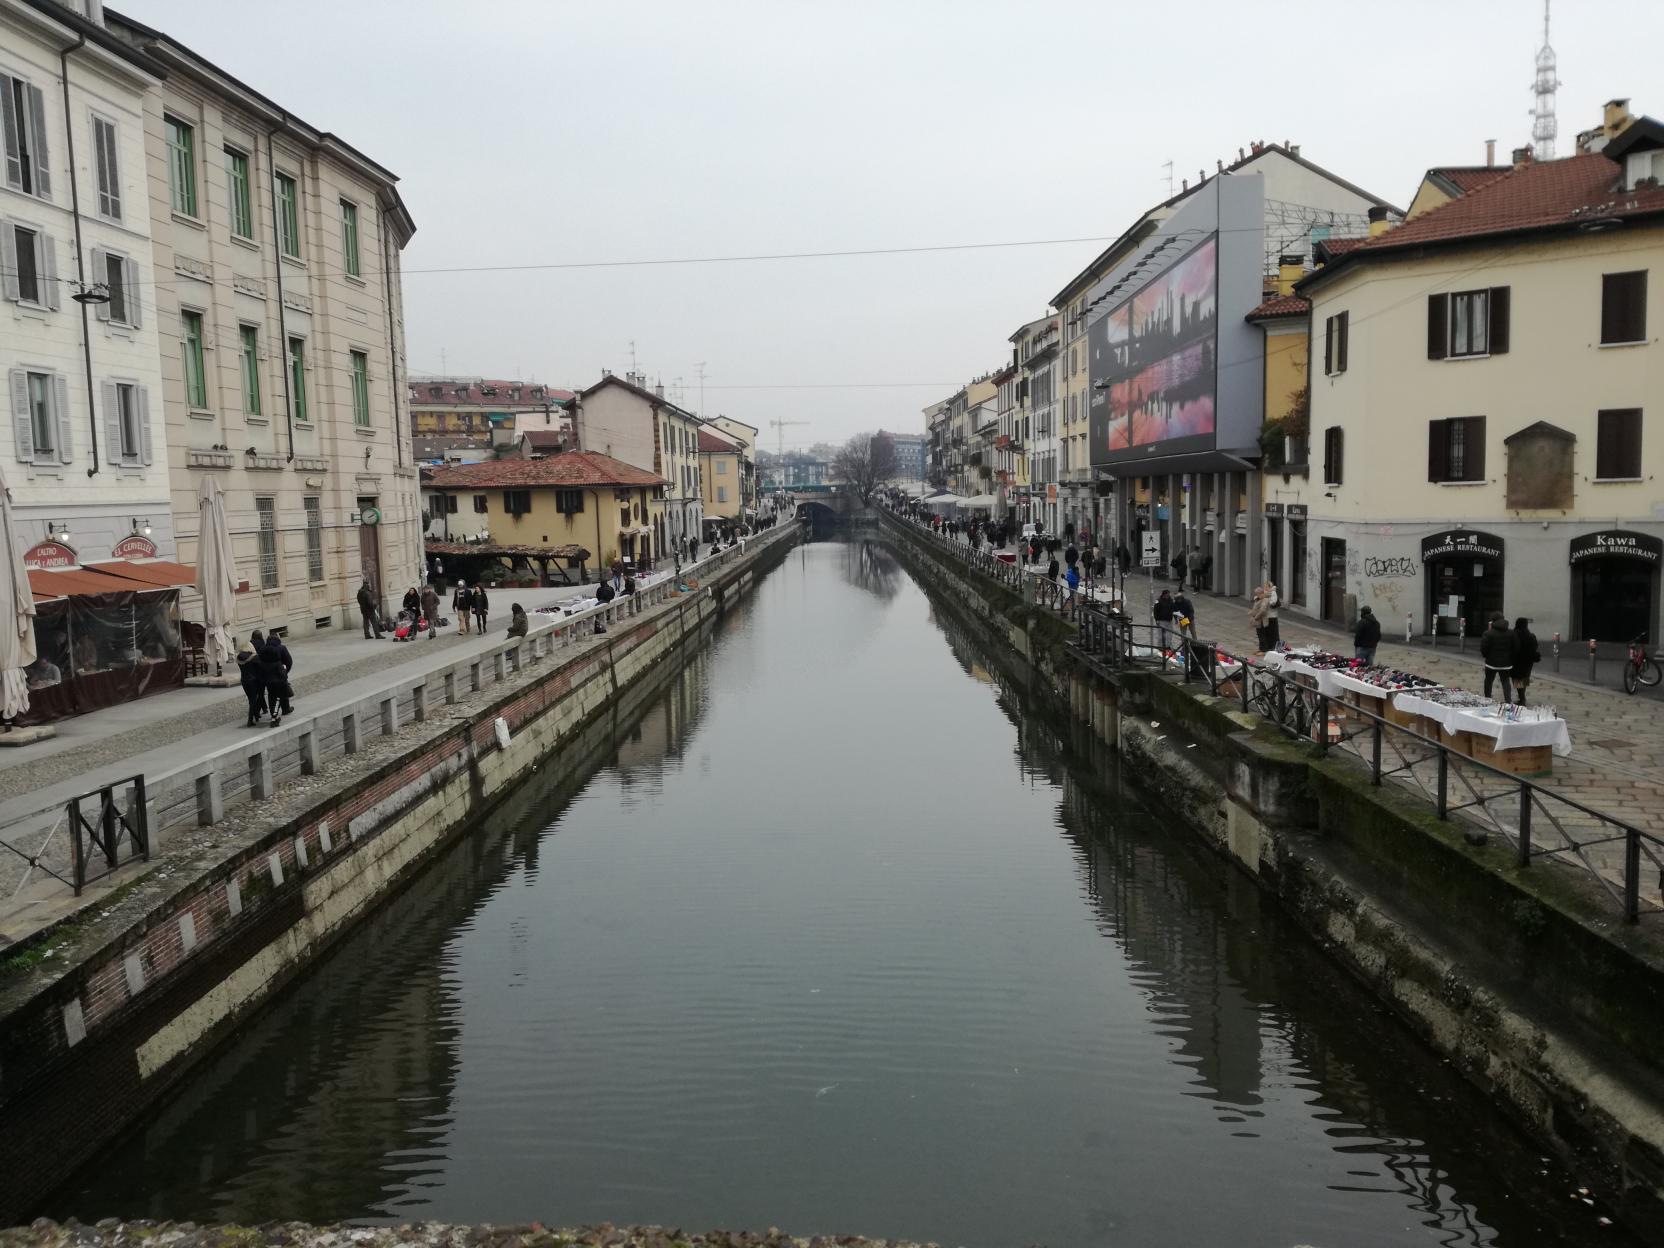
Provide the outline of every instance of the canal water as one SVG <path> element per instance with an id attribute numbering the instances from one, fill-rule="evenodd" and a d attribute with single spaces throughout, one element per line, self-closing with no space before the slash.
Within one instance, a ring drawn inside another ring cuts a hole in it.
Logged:
<path id="1" fill-rule="evenodd" d="M 949 1244 L 1312 1245 L 1629 1244 L 1518 1133 L 1286 923 L 1247 880 L 1196 849 L 1186 829 L 1139 803 L 1104 755 L 1032 706 L 1018 674 L 1000 675 L 882 547 L 854 542 L 799 547 L 723 622 L 716 640 L 618 733 L 607 761 L 590 775 L 529 777 L 534 819 L 501 819 L 454 848 L 206 1066 L 152 1122 L 55 1198 L 47 1214 L 221 1220 L 630 1222 L 917 1238 Z"/>

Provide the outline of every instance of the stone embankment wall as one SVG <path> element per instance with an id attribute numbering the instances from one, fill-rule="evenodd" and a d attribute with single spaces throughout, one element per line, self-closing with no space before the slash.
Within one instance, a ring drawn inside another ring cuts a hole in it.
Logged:
<path id="1" fill-rule="evenodd" d="M 67 926 L 52 960 L 33 961 L 31 949 L 11 955 L 0 988 L 0 1226 L 23 1217 L 61 1181 L 120 1133 L 141 1122 L 148 1107 L 237 1026 L 408 879 L 434 852 L 496 809 L 539 766 L 577 766 L 595 736 L 606 736 L 615 710 L 657 675 L 673 674 L 706 638 L 719 613 L 790 549 L 800 534 L 790 525 L 749 544 L 743 556 L 708 572 L 700 588 L 614 622 L 609 632 L 554 651 L 528 643 L 484 690 L 456 695 L 305 780 L 215 821 L 192 846 L 196 860 L 172 860 L 143 880 L 135 903 L 108 899 L 104 909 Z M 498 720 L 507 725 L 508 741 L 499 743 Z"/>
<path id="2" fill-rule="evenodd" d="M 1278 897 L 1310 935 L 1542 1144 L 1563 1156 L 1604 1190 L 1629 1223 L 1664 1238 L 1664 928 L 1624 926 L 1610 900 L 1589 879 L 1546 862 L 1522 870 L 1502 845 L 1469 845 L 1453 823 L 1439 821 L 1430 804 L 1392 786 L 1377 787 L 1350 758 L 1327 757 L 1199 687 L 1149 671 L 1107 672 L 1072 649 L 1073 626 L 939 548 L 938 541 L 886 515 L 882 531 L 916 577 L 998 652 L 1023 663 L 1027 686 L 1096 733 L 1130 764 L 1125 772 L 1203 840 Z"/>

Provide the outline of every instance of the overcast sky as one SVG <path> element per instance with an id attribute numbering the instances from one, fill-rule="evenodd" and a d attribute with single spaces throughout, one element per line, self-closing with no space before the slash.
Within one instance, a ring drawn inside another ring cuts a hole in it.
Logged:
<path id="1" fill-rule="evenodd" d="M 699 408 L 698 364 L 705 362 L 704 410 L 759 424 L 773 447 L 772 418 L 809 421 L 785 430 L 787 447 L 873 428 L 922 429 L 921 407 L 1005 358 L 1008 337 L 1101 249 L 1101 243 L 773 262 L 448 274 L 420 270 L 1113 237 L 1166 192 L 1164 161 L 1189 178 L 1254 140 L 1297 142 L 1305 157 L 1403 207 L 1429 164 L 1483 162 L 1485 138 L 1497 138 L 1500 158 L 1527 139 L 1542 4 L 1528 0 L 1445 0 L 1353 5 L 1249 2 L 984 4 L 966 0 L 627 3 L 616 0 L 296 0 L 264 5 L 186 0 L 121 0 L 117 7 L 173 35 L 313 124 L 335 132 L 396 172 L 419 232 L 405 255 L 408 350 L 413 371 L 533 378 L 576 388 L 637 361 Z M 1664 116 L 1658 49 L 1664 45 L 1664 4 L 1609 4 L 1562 0 L 1554 13 L 1562 155 L 1610 96 L 1632 95 L 1634 110 Z"/>

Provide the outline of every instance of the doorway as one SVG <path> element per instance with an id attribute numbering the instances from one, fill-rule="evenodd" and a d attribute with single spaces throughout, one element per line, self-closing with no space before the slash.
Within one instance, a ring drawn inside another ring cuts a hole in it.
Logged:
<path id="1" fill-rule="evenodd" d="M 1482 635 L 1491 617 L 1503 609 L 1503 581 L 1501 560 L 1468 555 L 1439 558 L 1428 563 L 1428 579 L 1432 600 L 1430 604 L 1431 626 L 1441 635 L 1456 635 L 1464 620 L 1466 634 L 1475 638 Z"/>
<path id="2" fill-rule="evenodd" d="M 1605 642 L 1627 643 L 1638 636 L 1646 635 L 1650 645 L 1658 642 L 1653 625 L 1658 597 L 1658 566 L 1646 559 L 1609 556 L 1589 559 L 1572 567 L 1574 609 L 1573 634 L 1578 639 L 1593 639 Z"/>
<path id="3" fill-rule="evenodd" d="M 1283 577 L 1283 522 L 1281 518 L 1271 518 L 1266 520 L 1266 578 L 1281 588 L 1285 588 Z"/>
<path id="4" fill-rule="evenodd" d="M 379 510 L 376 496 L 360 496 L 357 501 L 360 522 L 358 531 L 361 575 L 369 585 L 373 599 L 378 603 L 383 602 L 379 552 Z"/>
<path id="5" fill-rule="evenodd" d="M 1288 520 L 1290 552 L 1289 584 L 1285 586 L 1278 582 L 1279 593 L 1287 600 L 1298 606 L 1307 606 L 1307 587 L 1308 557 L 1306 520 L 1292 519 Z"/>
<path id="6" fill-rule="evenodd" d="M 1321 611 L 1321 618 L 1332 623 L 1345 623 L 1346 543 L 1343 539 L 1322 538 L 1322 569 L 1323 573 Z"/>

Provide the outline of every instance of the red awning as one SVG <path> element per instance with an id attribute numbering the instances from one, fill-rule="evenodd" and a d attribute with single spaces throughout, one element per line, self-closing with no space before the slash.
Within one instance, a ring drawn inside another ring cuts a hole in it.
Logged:
<path id="1" fill-rule="evenodd" d="M 70 596 L 125 592 L 152 592 L 194 583 L 195 570 L 170 561 L 152 560 L 143 562 L 113 560 L 67 569 L 28 569 L 31 591 L 36 603 Z"/>
<path id="2" fill-rule="evenodd" d="M 87 569 L 118 576 L 155 588 L 168 588 L 195 584 L 197 569 L 168 560 L 152 559 L 143 561 L 115 560 L 94 562 L 84 565 Z"/>

